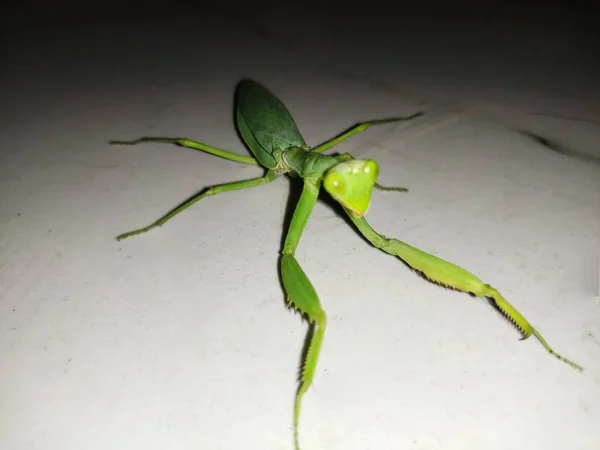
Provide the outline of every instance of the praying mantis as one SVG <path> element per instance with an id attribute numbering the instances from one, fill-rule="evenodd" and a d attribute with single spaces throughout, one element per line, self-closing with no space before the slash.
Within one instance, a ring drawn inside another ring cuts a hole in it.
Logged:
<path id="1" fill-rule="evenodd" d="M 410 120 L 424 114 L 419 112 L 407 117 L 392 118 L 359 123 L 341 134 L 315 147 L 310 147 L 301 135 L 291 114 L 281 100 L 260 84 L 251 80 L 242 80 L 237 87 L 236 115 L 237 129 L 253 156 L 245 156 L 185 138 L 145 137 L 132 141 L 111 141 L 110 145 L 134 145 L 147 142 L 170 143 L 204 152 L 238 163 L 263 166 L 267 173 L 262 177 L 212 186 L 205 189 L 149 226 L 119 235 L 118 240 L 141 234 L 161 226 L 187 208 L 208 196 L 265 185 L 286 174 L 302 180 L 303 188 L 292 217 L 280 255 L 279 265 L 283 287 L 288 305 L 299 312 L 309 325 L 307 337 L 308 345 L 301 364 L 298 389 L 296 393 L 293 419 L 294 447 L 299 450 L 299 423 L 302 401 L 314 378 L 327 323 L 326 314 L 311 281 L 295 257 L 295 253 L 318 197 L 321 187 L 340 205 L 361 234 L 375 247 L 401 260 L 413 270 L 427 280 L 440 286 L 486 299 L 516 327 L 524 339 L 534 335 L 549 353 L 581 372 L 583 368 L 555 352 L 536 329 L 494 288 L 463 268 L 423 251 L 395 238 L 388 238 L 372 228 L 365 218 L 374 188 L 385 191 L 408 192 L 405 188 L 380 186 L 377 182 L 379 167 L 376 161 L 356 159 L 349 154 L 326 155 L 322 153 L 370 127 Z"/>

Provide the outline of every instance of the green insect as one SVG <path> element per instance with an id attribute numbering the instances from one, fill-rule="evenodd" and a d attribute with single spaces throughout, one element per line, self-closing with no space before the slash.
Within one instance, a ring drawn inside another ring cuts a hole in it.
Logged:
<path id="1" fill-rule="evenodd" d="M 145 142 L 173 143 L 241 163 L 264 166 L 267 172 L 263 177 L 217 185 L 206 189 L 149 226 L 120 235 L 118 240 L 143 233 L 162 225 L 179 213 L 207 196 L 264 185 L 285 174 L 303 179 L 303 189 L 291 221 L 280 257 L 280 267 L 283 285 L 289 305 L 301 313 L 309 324 L 308 339 L 309 344 L 302 362 L 294 413 L 294 446 L 299 449 L 298 428 L 302 399 L 313 380 L 326 326 L 326 314 L 322 307 L 318 296 L 308 277 L 296 259 L 295 252 L 318 197 L 321 186 L 341 205 L 358 230 L 373 246 L 400 259 L 416 272 L 435 284 L 486 299 L 520 331 L 524 340 L 533 334 L 549 353 L 578 370 L 583 370 L 580 366 L 554 352 L 538 331 L 494 288 L 463 268 L 427 253 L 399 240 L 388 238 L 374 230 L 364 217 L 368 209 L 373 188 L 388 191 L 407 192 L 405 188 L 387 188 L 376 183 L 379 172 L 378 164 L 372 160 L 357 160 L 349 154 L 323 155 L 325 151 L 372 126 L 409 120 L 421 115 L 420 111 L 408 117 L 387 119 L 360 123 L 334 138 L 312 149 L 302 137 L 293 118 L 282 102 L 262 85 L 250 80 L 243 80 L 237 87 L 236 115 L 238 131 L 254 156 L 244 156 L 184 138 L 144 137 L 134 141 L 110 141 L 116 145 L 133 145 Z"/>

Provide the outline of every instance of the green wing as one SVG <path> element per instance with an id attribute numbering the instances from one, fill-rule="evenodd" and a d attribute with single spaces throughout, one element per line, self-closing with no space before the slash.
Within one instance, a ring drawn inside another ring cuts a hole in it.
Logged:
<path id="1" fill-rule="evenodd" d="M 274 169 L 280 161 L 282 151 L 292 146 L 309 149 L 300 133 L 295 122 L 286 107 L 274 94 L 258 83 L 251 80 L 244 80 L 238 85 L 237 96 L 236 117 L 238 128 L 242 137 L 252 152 L 262 165 L 270 169 Z"/>

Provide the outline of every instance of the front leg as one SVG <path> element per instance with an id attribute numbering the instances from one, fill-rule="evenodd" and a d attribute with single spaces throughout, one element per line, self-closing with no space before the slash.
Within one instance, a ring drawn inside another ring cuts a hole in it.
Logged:
<path id="1" fill-rule="evenodd" d="M 376 247 L 387 253 L 400 258 L 410 267 L 429 281 L 446 288 L 464 292 L 479 297 L 488 299 L 522 334 L 524 340 L 533 334 L 537 338 L 550 354 L 578 370 L 583 371 L 582 367 L 558 354 L 551 348 L 539 332 L 494 288 L 488 284 L 483 283 L 478 277 L 463 268 L 413 247 L 406 243 L 396 239 L 389 239 L 375 231 L 368 223 L 364 217 L 358 218 L 353 216 L 350 212 L 346 210 L 350 218 L 362 234 Z"/>
<path id="2" fill-rule="evenodd" d="M 294 309 L 301 313 L 310 325 L 307 339 L 309 343 L 302 362 L 299 377 L 299 385 L 296 395 L 294 418 L 294 435 L 295 449 L 299 450 L 298 428 L 302 401 L 304 395 L 312 383 L 322 345 L 326 324 L 326 314 L 322 307 L 316 291 L 295 257 L 295 252 L 318 197 L 320 187 L 319 182 L 305 179 L 302 193 L 293 215 L 283 248 L 280 265 L 282 280 L 288 303 Z"/>

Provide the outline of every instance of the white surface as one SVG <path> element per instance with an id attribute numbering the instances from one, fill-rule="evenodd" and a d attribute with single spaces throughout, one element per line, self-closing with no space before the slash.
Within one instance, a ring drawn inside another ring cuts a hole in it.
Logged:
<path id="1" fill-rule="evenodd" d="M 534 338 L 521 342 L 517 333 L 483 300 L 440 289 L 421 280 L 393 258 L 369 247 L 342 219 L 322 203 L 317 206 L 297 252 L 320 295 L 330 320 L 314 385 L 305 398 L 300 431 L 302 449 L 586 450 L 600 448 L 600 317 L 598 297 L 600 165 L 555 153 L 495 122 L 451 108 L 452 91 L 443 97 L 443 77 L 425 105 L 418 96 L 431 87 L 418 76 L 378 67 L 369 75 L 388 82 L 386 90 L 357 74 L 342 76 L 344 53 L 317 54 L 300 35 L 293 49 L 261 37 L 222 16 L 211 16 L 196 30 L 183 21 L 134 27 L 126 25 L 16 35 L 3 77 L 4 117 L 1 134 L 0 275 L 0 449 L 9 450 L 292 449 L 292 417 L 296 372 L 307 326 L 285 308 L 277 274 L 277 259 L 290 183 L 283 179 L 267 186 L 205 199 L 157 231 L 118 243 L 115 235 L 148 224 L 205 186 L 257 176 L 261 170 L 173 146 L 156 144 L 129 148 L 109 147 L 106 141 L 144 136 L 185 136 L 245 154 L 232 123 L 233 88 L 240 78 L 255 78 L 285 101 L 309 143 L 318 144 L 358 121 L 411 113 L 424 107 L 429 115 L 411 124 L 374 129 L 335 148 L 381 161 L 381 184 L 409 186 L 410 194 L 375 193 L 369 217 L 375 228 L 468 268 L 496 287 L 537 327 L 556 350 L 586 367 L 582 375 L 548 355 Z M 468 91 L 471 99 L 506 99 L 504 107 L 547 106 L 553 101 L 537 92 L 526 98 L 500 89 Z M 338 35 L 331 29 L 309 39 L 333 46 Z M 583 140 L 599 144 L 597 127 L 589 125 Z M 576 113 L 590 109 L 575 96 Z M 434 80 L 436 54 L 428 54 Z M 370 59 L 369 49 L 352 57 Z M 303 55 L 319 56 L 303 65 Z M 398 60 L 402 51 L 387 49 Z M 561 100 L 570 93 L 554 91 Z"/>

